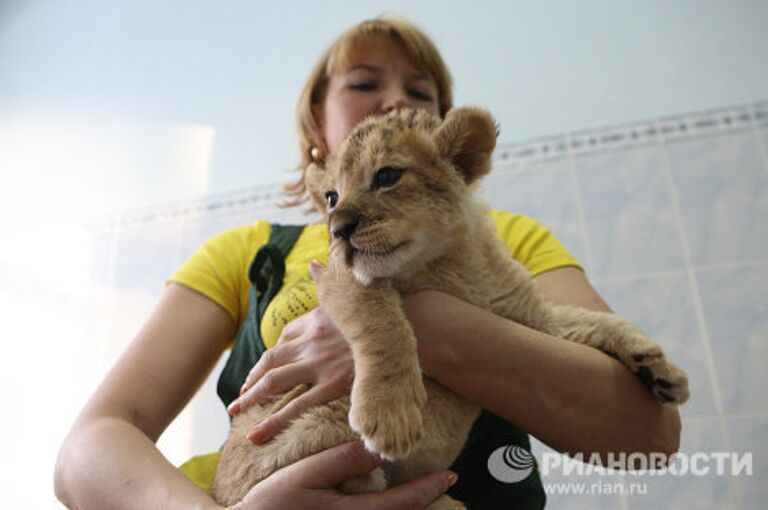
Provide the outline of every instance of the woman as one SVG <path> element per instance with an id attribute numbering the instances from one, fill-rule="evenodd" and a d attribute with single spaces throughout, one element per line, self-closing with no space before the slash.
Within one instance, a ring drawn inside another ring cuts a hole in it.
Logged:
<path id="1" fill-rule="evenodd" d="M 221 353 L 232 340 L 247 310 L 248 266 L 256 249 L 267 241 L 270 229 L 264 221 L 221 234 L 204 245 L 171 279 L 155 312 L 86 406 L 63 445 L 56 471 L 56 491 L 62 501 L 75 508 L 131 507 L 217 507 L 158 453 L 153 443 L 198 388 Z M 441 293 L 426 291 L 404 297 L 404 306 L 419 339 L 419 354 L 424 372 L 462 396 L 481 405 L 494 419 L 515 424 L 559 451 L 607 454 L 611 452 L 676 452 L 681 427 L 676 409 L 656 403 L 641 382 L 623 365 L 597 350 L 553 338 L 496 316 Z M 439 54 L 427 37 L 409 23 L 395 20 L 375 20 L 352 27 L 327 50 L 310 76 L 297 108 L 303 168 L 333 153 L 353 127 L 364 118 L 404 107 L 417 107 L 443 116 L 451 107 L 450 77 Z M 325 402 L 348 392 L 354 369 L 347 344 L 317 304 L 307 267 L 309 260 L 327 258 L 327 236 L 323 225 L 307 226 L 288 257 L 284 287 L 270 304 L 260 329 L 268 350 L 249 375 L 239 398 L 228 407 L 233 415 L 254 402 L 262 402 L 303 382 L 311 389 L 254 429 L 248 436 L 255 443 L 266 441 L 309 406 Z M 286 508 L 317 507 L 420 508 L 457 480 L 447 473 L 438 473 L 384 493 L 343 498 L 330 490 L 341 478 L 373 468 L 373 461 L 353 445 L 343 445 L 284 469 L 256 486 L 239 508 Z M 569 253 L 538 222 L 516 215 L 493 213 L 501 237 L 532 272 L 542 293 L 550 300 L 610 312 Z M 303 178 L 287 188 L 295 206 L 305 201 Z M 455 486 L 462 500 L 472 496 L 471 486 L 462 487 L 466 471 Z M 345 473 L 339 471 L 338 457 L 355 460 Z"/>

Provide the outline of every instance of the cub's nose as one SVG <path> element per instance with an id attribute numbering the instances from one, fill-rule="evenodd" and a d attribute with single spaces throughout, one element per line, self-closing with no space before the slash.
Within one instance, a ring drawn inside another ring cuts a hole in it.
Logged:
<path id="1" fill-rule="evenodd" d="M 329 216 L 329 227 L 331 234 L 334 238 L 340 238 L 348 241 L 350 239 L 357 227 L 360 219 L 360 215 L 355 209 L 342 207 L 332 211 Z"/>

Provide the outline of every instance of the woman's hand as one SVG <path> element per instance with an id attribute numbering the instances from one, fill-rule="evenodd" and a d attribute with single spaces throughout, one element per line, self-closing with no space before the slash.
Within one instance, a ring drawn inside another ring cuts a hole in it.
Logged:
<path id="1" fill-rule="evenodd" d="M 418 509 L 424 508 L 441 495 L 456 481 L 456 474 L 449 472 L 437 472 L 381 492 L 350 495 L 339 492 L 335 487 L 347 479 L 367 474 L 382 462 L 377 456 L 366 451 L 360 442 L 346 443 L 301 460 L 276 472 L 255 486 L 240 503 L 230 510 L 274 510 L 290 508 L 338 510 L 345 509 L 368 509 L 375 510 Z"/>
<path id="2" fill-rule="evenodd" d="M 315 309 L 289 323 L 284 329 L 276 345 L 265 352 L 249 374 L 238 398 L 227 409 L 234 416 L 254 403 L 265 404 L 273 397 L 285 393 L 300 384 L 308 384 L 310 388 L 278 411 L 261 422 L 249 433 L 248 438 L 255 443 L 265 442 L 283 429 L 291 420 L 296 418 L 310 407 L 328 402 L 344 395 L 349 394 L 354 376 L 354 365 L 351 351 L 346 341 L 320 305 Z"/>

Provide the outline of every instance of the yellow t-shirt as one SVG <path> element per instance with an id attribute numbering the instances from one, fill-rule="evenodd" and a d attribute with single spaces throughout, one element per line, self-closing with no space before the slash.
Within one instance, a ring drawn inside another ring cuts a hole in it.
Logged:
<path id="1" fill-rule="evenodd" d="M 258 221 L 251 225 L 233 228 L 215 236 L 203 244 L 168 280 L 182 284 L 205 295 L 220 305 L 239 325 L 247 314 L 250 285 L 248 268 L 255 254 L 269 239 L 270 225 L 265 221 Z M 312 224 L 304 229 L 286 260 L 286 271 L 282 288 L 267 307 L 261 327 L 262 336 L 267 349 L 275 345 L 284 325 L 317 306 L 316 287 L 307 269 L 311 259 L 327 262 L 329 244 L 327 228 L 324 224 Z M 509 249 L 511 256 L 519 261 L 534 275 L 559 267 L 579 265 L 555 236 L 536 220 L 520 214 L 492 211 L 499 237 Z"/>
<path id="2" fill-rule="evenodd" d="M 258 221 L 250 225 L 233 228 L 215 236 L 203 244 L 168 280 L 181 284 L 201 293 L 216 302 L 239 324 L 244 320 L 248 309 L 248 297 L 251 284 L 248 277 L 249 266 L 258 249 L 268 242 L 271 227 L 267 221 Z M 261 326 L 261 334 L 267 349 L 275 345 L 284 326 L 289 322 L 317 306 L 316 286 L 308 271 L 308 265 L 313 258 L 327 263 L 329 242 L 326 224 L 315 224 L 305 227 L 286 259 L 286 270 L 282 288 L 267 307 Z M 580 265 L 548 229 L 535 220 L 520 214 L 492 211 L 491 215 L 495 222 L 498 236 L 509 249 L 511 256 L 519 261 L 534 275 L 556 268 Z M 218 454 L 212 454 L 193 458 L 180 469 L 203 489 L 209 490 L 215 472 Z"/>

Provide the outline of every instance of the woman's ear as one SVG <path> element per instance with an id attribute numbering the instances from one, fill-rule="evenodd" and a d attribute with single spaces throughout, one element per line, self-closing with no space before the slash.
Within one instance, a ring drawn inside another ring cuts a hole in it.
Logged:
<path id="1" fill-rule="evenodd" d="M 312 117 L 312 139 L 311 158 L 316 162 L 324 161 L 328 155 L 327 145 L 325 141 L 323 130 L 323 107 L 319 104 L 312 104 L 310 108 Z"/>
<path id="2" fill-rule="evenodd" d="M 311 113 L 314 124 L 321 132 L 322 128 L 323 112 L 322 105 L 318 104 L 311 104 L 310 109 Z"/>
<path id="3" fill-rule="evenodd" d="M 471 107 L 464 107 L 451 110 L 447 114 L 443 122 L 434 134 L 435 141 L 441 154 L 448 159 L 463 176 L 466 183 L 468 184 L 487 174 L 491 165 L 491 157 L 496 144 L 497 126 L 490 113 L 482 109 Z"/>

